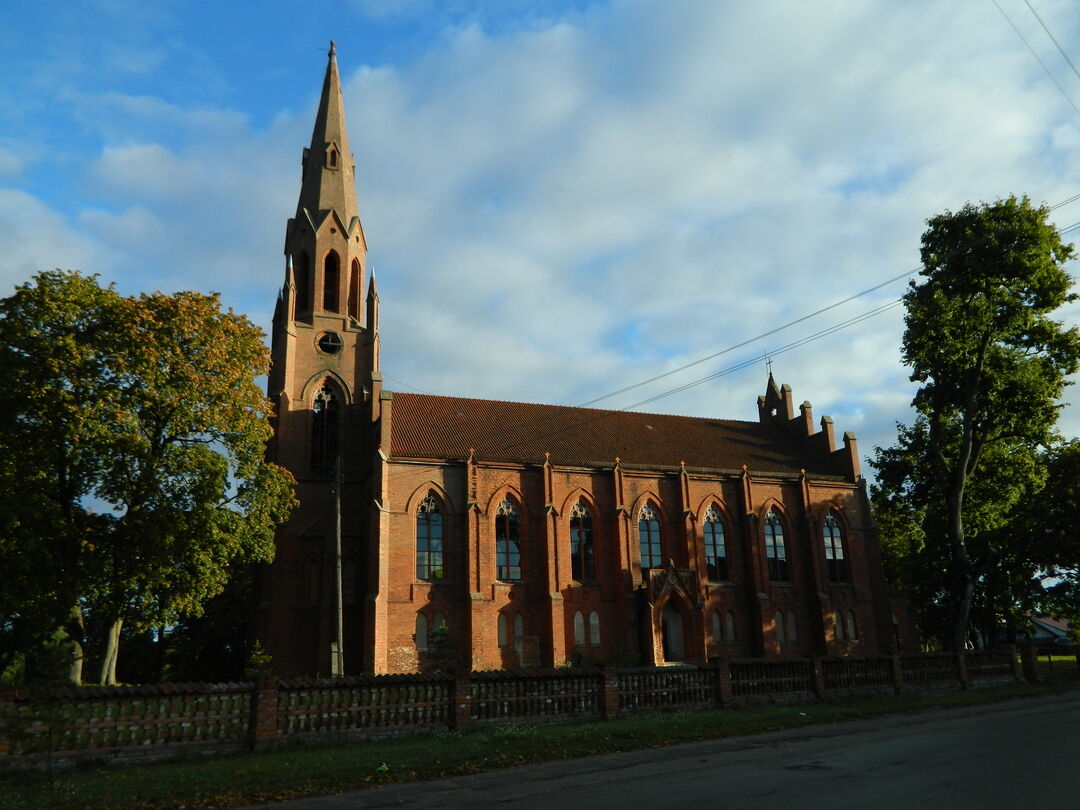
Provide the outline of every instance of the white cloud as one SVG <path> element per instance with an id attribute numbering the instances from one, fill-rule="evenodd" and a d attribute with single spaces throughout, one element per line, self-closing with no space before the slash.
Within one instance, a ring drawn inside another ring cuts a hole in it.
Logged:
<path id="1" fill-rule="evenodd" d="M 925 217 L 972 201 L 1021 192 L 1052 203 L 1074 195 L 1080 176 L 1080 120 L 990 3 L 780 3 L 620 2 L 539 16 L 512 5 L 404 3 L 353 0 L 359 14 L 391 25 L 411 20 L 432 35 L 408 59 L 366 67 L 341 54 L 351 138 L 358 165 L 361 213 L 381 288 L 384 370 L 394 380 L 429 392 L 577 404 L 720 350 L 916 267 Z M 38 191 L 0 198 L 0 247 L 17 257 L 12 279 L 31 265 L 103 267 L 130 289 L 221 289 L 227 302 L 266 324 L 280 280 L 283 225 L 293 211 L 320 75 L 313 65 L 307 97 L 276 99 L 280 113 L 266 132 L 253 129 L 248 112 L 224 109 L 211 97 L 194 106 L 108 87 L 65 91 L 73 120 L 100 139 L 90 166 L 76 168 L 78 198 L 49 206 Z M 857 431 L 863 453 L 891 441 L 894 421 L 906 419 L 912 387 L 898 361 L 902 314 L 896 310 L 774 358 L 775 375 L 844 430 Z M 766 378 L 762 354 L 900 296 L 901 282 L 782 333 L 601 404 L 617 408 L 749 360 L 753 365 L 648 405 L 656 410 L 752 420 Z M 1077 52 L 1067 4 L 1047 5 L 1042 14 Z M 1079 201 L 1054 213 L 1062 226 L 1080 220 Z M 1069 407 L 1062 428 L 1080 434 L 1080 417 Z M 169 44 L 170 59 L 192 47 Z"/>

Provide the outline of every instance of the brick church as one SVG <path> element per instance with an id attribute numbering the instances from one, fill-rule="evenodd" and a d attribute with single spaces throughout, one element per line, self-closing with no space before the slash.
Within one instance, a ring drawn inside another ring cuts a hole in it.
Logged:
<path id="1" fill-rule="evenodd" d="M 295 474 L 300 505 L 277 536 L 277 557 L 262 579 L 256 631 L 279 673 L 312 675 L 407 672 L 438 664 L 475 670 L 584 663 L 655 664 L 729 658 L 884 653 L 912 643 L 904 603 L 888 595 L 853 434 L 837 437 L 829 416 L 814 422 L 809 402 L 795 406 L 791 389 L 769 378 L 754 421 L 697 418 L 386 391 L 380 369 L 379 299 L 374 278 L 366 279 L 366 239 L 359 214 L 336 56 L 332 46 L 311 142 L 304 151 L 298 205 L 285 233 L 286 274 L 273 321 L 269 391 L 278 411 L 272 458 Z"/>

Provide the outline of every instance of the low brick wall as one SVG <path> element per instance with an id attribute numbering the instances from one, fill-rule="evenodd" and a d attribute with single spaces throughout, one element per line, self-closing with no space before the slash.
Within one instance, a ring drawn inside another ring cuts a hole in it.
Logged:
<path id="1" fill-rule="evenodd" d="M 474 672 L 464 676 L 415 674 L 291 680 L 267 679 L 252 683 L 200 684 L 73 688 L 43 692 L 0 691 L 0 771 L 91 761 L 124 762 L 171 758 L 192 753 L 225 754 L 317 739 L 370 739 L 496 723 L 547 723 L 578 719 L 607 719 L 636 713 L 757 703 L 797 703 L 847 695 L 896 692 L 909 689 L 956 689 L 1022 680 L 1014 650 L 969 653 L 905 655 L 870 658 L 723 661 L 704 667 L 685 665 L 615 669 L 571 669 Z"/>

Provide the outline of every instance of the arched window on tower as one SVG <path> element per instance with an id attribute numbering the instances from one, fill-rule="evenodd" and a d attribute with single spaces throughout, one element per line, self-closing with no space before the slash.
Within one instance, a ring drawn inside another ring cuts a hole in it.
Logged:
<path id="1" fill-rule="evenodd" d="M 572 510 L 570 520 L 571 562 L 571 577 L 577 581 L 593 581 L 595 577 L 595 569 L 594 550 L 591 515 L 584 501 L 579 500 Z"/>
<path id="2" fill-rule="evenodd" d="M 338 446 L 339 402 L 337 394 L 329 384 L 324 384 L 315 395 L 312 408 L 311 474 L 317 477 L 331 477 L 337 458 Z"/>
<path id="3" fill-rule="evenodd" d="M 704 518 L 704 539 L 707 575 L 710 581 L 720 581 L 729 579 L 724 531 L 724 524 L 717 507 L 713 505 L 707 511 Z"/>
<path id="4" fill-rule="evenodd" d="M 329 168 L 337 168 L 338 162 L 338 152 L 334 149 L 329 150 Z"/>
<path id="5" fill-rule="evenodd" d="M 323 309 L 328 312 L 339 312 L 339 304 L 340 261 L 336 251 L 330 251 L 326 256 L 324 263 L 323 290 Z"/>
<path id="6" fill-rule="evenodd" d="M 829 582 L 847 582 L 849 578 L 849 567 L 845 552 L 844 541 L 840 524 L 835 514 L 830 511 L 825 518 L 823 526 L 823 541 Z"/>
<path id="7" fill-rule="evenodd" d="M 433 493 L 429 493 L 418 506 L 416 518 L 416 579 L 428 581 L 440 580 L 444 577 L 443 556 L 443 518 L 439 502 Z"/>
<path id="8" fill-rule="evenodd" d="M 496 551 L 497 579 L 510 582 L 521 581 L 520 527 L 517 508 L 510 499 L 506 498 L 498 506 L 496 512 Z"/>
<path id="9" fill-rule="evenodd" d="M 310 259 L 306 251 L 302 250 L 295 256 L 294 281 L 296 288 L 294 318 L 303 312 L 310 310 L 310 290 L 311 284 Z"/>
<path id="10" fill-rule="evenodd" d="M 641 560 L 641 566 L 643 570 L 662 567 L 662 554 L 660 532 L 660 523 L 656 510 L 651 502 L 647 502 L 642 508 L 639 514 L 639 548 Z"/>
<path id="11" fill-rule="evenodd" d="M 348 295 L 348 315 L 355 321 L 359 321 L 360 292 L 360 265 L 358 260 L 354 259 L 351 264 Z"/>
<path id="12" fill-rule="evenodd" d="M 774 510 L 770 509 L 765 519 L 764 529 L 765 539 L 765 548 L 770 581 L 786 582 L 789 577 L 788 561 L 786 553 L 783 524 Z"/>

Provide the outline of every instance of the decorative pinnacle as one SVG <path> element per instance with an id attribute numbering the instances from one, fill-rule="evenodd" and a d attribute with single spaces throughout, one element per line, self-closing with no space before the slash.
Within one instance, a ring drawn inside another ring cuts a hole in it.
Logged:
<path id="1" fill-rule="evenodd" d="M 330 42 L 329 52 L 328 52 L 330 56 L 336 56 L 336 47 L 335 43 L 332 39 Z"/>

